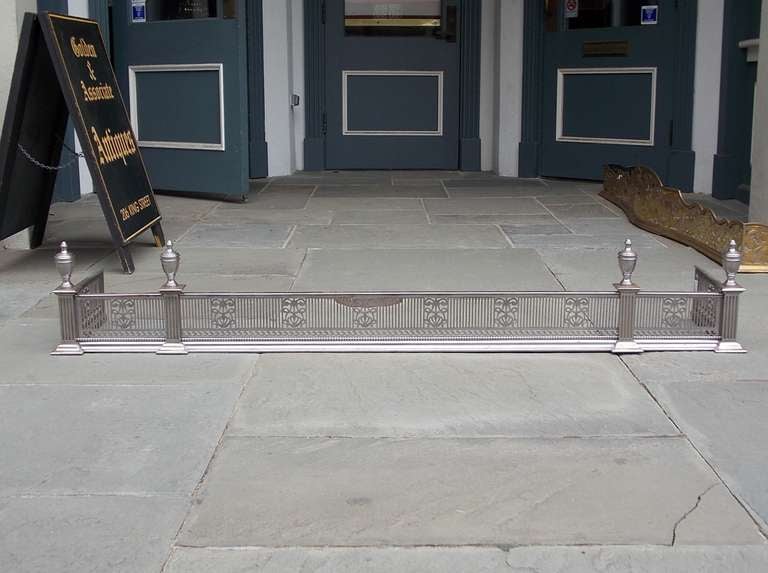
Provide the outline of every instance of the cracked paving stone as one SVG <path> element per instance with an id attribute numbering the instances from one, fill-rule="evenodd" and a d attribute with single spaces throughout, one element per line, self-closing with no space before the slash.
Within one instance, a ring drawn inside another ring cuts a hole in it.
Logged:
<path id="1" fill-rule="evenodd" d="M 669 544 L 674 523 L 694 505 L 699 494 L 718 479 L 683 438 L 593 439 L 409 439 L 235 438 L 224 439 L 180 535 L 180 545 L 197 547 L 274 546 L 370 546 L 570 544 Z M 700 541 L 716 543 L 735 522 L 730 519 L 720 522 L 714 519 Z M 741 510 L 734 500 L 712 498 L 712 511 L 723 513 Z M 741 532 L 749 529 L 752 520 L 743 509 L 737 521 Z"/>
<path id="2" fill-rule="evenodd" d="M 721 535 L 717 542 L 724 545 L 755 544 L 763 543 L 764 539 L 755 525 L 743 520 L 744 510 L 740 507 L 733 503 L 734 499 L 732 495 L 723 484 L 714 484 L 706 489 L 698 498 L 693 508 L 684 514 L 676 524 L 673 532 L 672 545 L 704 545 L 711 541 L 709 533 L 714 526 L 721 530 Z"/>

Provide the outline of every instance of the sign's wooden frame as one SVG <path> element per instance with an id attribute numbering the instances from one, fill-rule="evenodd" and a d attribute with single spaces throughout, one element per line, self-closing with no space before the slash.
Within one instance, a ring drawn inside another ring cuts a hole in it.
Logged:
<path id="1" fill-rule="evenodd" d="M 130 123 L 98 24 L 93 20 L 46 12 L 38 15 L 25 14 L 0 144 L 0 239 L 30 228 L 30 248 L 38 248 L 43 242 L 47 220 L 62 150 L 67 119 L 71 118 L 80 142 L 115 248 L 125 272 L 133 273 L 134 264 L 127 245 L 146 230 L 152 230 L 156 247 L 164 244 L 161 216 Z M 108 90 L 113 96 L 88 108 L 84 93 L 86 86 L 72 77 L 71 73 L 84 73 L 86 65 L 93 79 L 99 74 L 98 89 Z M 109 153 L 124 152 L 126 148 L 136 148 L 129 154 L 124 154 L 111 165 L 104 161 L 103 148 L 95 149 L 92 134 L 114 132 L 122 137 L 120 144 L 110 143 Z M 75 39 L 63 49 L 56 25 L 73 27 L 73 22 L 89 40 L 87 57 L 76 52 Z M 76 57 L 66 51 L 69 46 Z"/>

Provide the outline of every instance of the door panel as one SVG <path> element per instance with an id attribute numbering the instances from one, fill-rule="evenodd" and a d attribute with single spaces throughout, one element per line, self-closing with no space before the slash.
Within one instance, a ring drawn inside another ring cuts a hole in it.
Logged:
<path id="1" fill-rule="evenodd" d="M 565 3 L 551 2 L 544 42 L 544 58 L 542 142 L 542 175 L 547 176 L 601 180 L 603 165 L 609 163 L 649 165 L 665 179 L 667 175 L 674 101 L 675 37 L 677 14 L 674 2 L 622 0 L 603 0 L 599 2 L 581 2 L 578 17 L 568 18 Z M 641 7 L 658 3 L 658 24 L 640 25 Z"/>
<path id="2" fill-rule="evenodd" d="M 326 6 L 326 167 L 330 169 L 415 168 L 455 169 L 458 165 L 458 104 L 459 82 L 458 50 L 455 33 L 455 3 L 432 1 L 398 2 L 369 2 L 365 0 L 328 0 Z"/>
<path id="3" fill-rule="evenodd" d="M 131 22 L 131 2 L 121 0 L 113 6 L 113 38 L 116 70 L 123 94 L 129 104 L 132 122 L 154 189 L 242 197 L 248 191 L 248 134 L 245 26 L 245 1 L 216 2 L 161 0 L 147 3 L 147 22 Z"/>

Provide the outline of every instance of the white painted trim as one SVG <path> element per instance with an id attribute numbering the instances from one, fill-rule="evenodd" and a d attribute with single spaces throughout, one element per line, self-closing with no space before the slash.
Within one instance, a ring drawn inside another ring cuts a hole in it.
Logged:
<path id="1" fill-rule="evenodd" d="M 717 145 L 719 122 L 723 22 L 725 0 L 699 0 L 697 12 L 697 21 L 695 55 L 694 85 L 692 117 L 692 149 L 695 155 L 693 189 L 697 193 L 711 194 L 713 185 L 714 158 L 717 153 Z"/>
<path id="2" fill-rule="evenodd" d="M 291 68 L 292 92 L 300 97 L 300 105 L 291 108 L 291 114 L 293 125 L 292 170 L 303 170 L 304 166 L 305 113 L 304 40 L 304 29 L 303 24 L 304 12 L 304 5 L 303 0 L 291 0 L 290 4 L 292 21 L 290 30 L 292 43 L 291 58 L 289 64 Z"/>
<path id="3" fill-rule="evenodd" d="M 440 70 L 421 71 L 417 70 L 342 70 L 342 136 L 443 136 L 444 97 L 444 72 Z M 349 76 L 409 76 L 436 77 L 438 81 L 437 106 L 437 129 L 430 131 L 404 130 L 348 130 L 348 111 L 347 82 Z"/>
<path id="4" fill-rule="evenodd" d="M 523 0 L 498 0 L 497 8 L 498 12 L 497 23 L 498 45 L 497 62 L 498 75 L 497 96 L 499 114 L 497 135 L 498 173 L 504 176 L 517 177 L 519 173 L 519 152 L 522 128 L 523 40 L 524 4 Z"/>
<path id="5" fill-rule="evenodd" d="M 150 148 L 219 151 L 225 151 L 225 111 L 224 76 L 223 63 L 202 63 L 198 64 L 168 64 L 134 65 L 128 67 L 129 75 L 129 95 L 131 124 L 139 147 Z M 219 80 L 220 139 L 219 143 L 184 142 L 170 141 L 147 141 L 140 138 L 139 122 L 137 106 L 137 94 L 136 73 L 168 72 L 169 71 L 217 71 Z"/>
<path id="6" fill-rule="evenodd" d="M 648 146 L 654 146 L 654 139 L 656 112 L 657 67 L 616 67 L 614 68 L 558 68 L 557 73 L 556 133 L 556 141 L 598 144 Z M 564 101 L 563 84 L 565 75 L 598 75 L 601 74 L 651 74 L 651 107 L 650 114 L 649 139 L 633 139 L 567 136 L 563 134 L 563 113 Z"/>
<path id="7" fill-rule="evenodd" d="M 768 58 L 764 55 L 757 60 L 757 74 L 753 113 L 753 143 L 751 155 L 752 169 L 750 188 L 749 221 L 768 225 L 768 92 Z M 761 8 L 760 38 L 768 39 L 768 1 L 763 1 Z"/>
<path id="8" fill-rule="evenodd" d="M 498 154 L 497 149 L 499 122 L 498 81 L 499 81 L 498 65 L 498 0 L 482 0 L 481 9 L 480 64 L 479 132 L 481 153 L 480 154 L 480 167 L 482 171 L 498 170 Z"/>
<path id="9" fill-rule="evenodd" d="M 85 157 L 81 157 L 78 164 L 79 170 L 79 183 L 80 195 L 83 196 L 93 193 L 93 184 L 88 165 Z M 68 0 L 68 15 L 89 18 L 89 11 L 88 0 Z M 82 146 L 76 132 L 75 134 L 75 151 L 82 154 Z"/>
<path id="10" fill-rule="evenodd" d="M 293 31 L 292 27 L 293 11 L 297 3 L 291 0 L 269 0 L 262 2 L 263 32 L 264 121 L 265 139 L 267 146 L 267 173 L 269 177 L 288 175 L 295 170 L 294 144 L 296 115 L 291 106 L 291 97 L 294 92 L 292 63 L 295 55 L 293 48 Z"/>

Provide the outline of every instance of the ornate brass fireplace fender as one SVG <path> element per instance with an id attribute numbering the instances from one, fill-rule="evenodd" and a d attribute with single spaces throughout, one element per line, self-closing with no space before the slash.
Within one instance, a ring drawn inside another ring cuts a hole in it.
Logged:
<path id="1" fill-rule="evenodd" d="M 689 203 L 678 189 L 664 186 L 657 174 L 649 168 L 641 166 L 626 168 L 615 165 L 607 165 L 604 170 L 604 188 L 599 195 L 620 207 L 632 223 L 647 231 L 664 236 L 694 248 L 706 256 L 719 262 L 730 241 L 734 239 L 743 256 L 739 272 L 750 273 L 768 273 L 768 226 L 756 223 L 745 223 L 720 218 L 710 209 L 695 203 Z"/>

